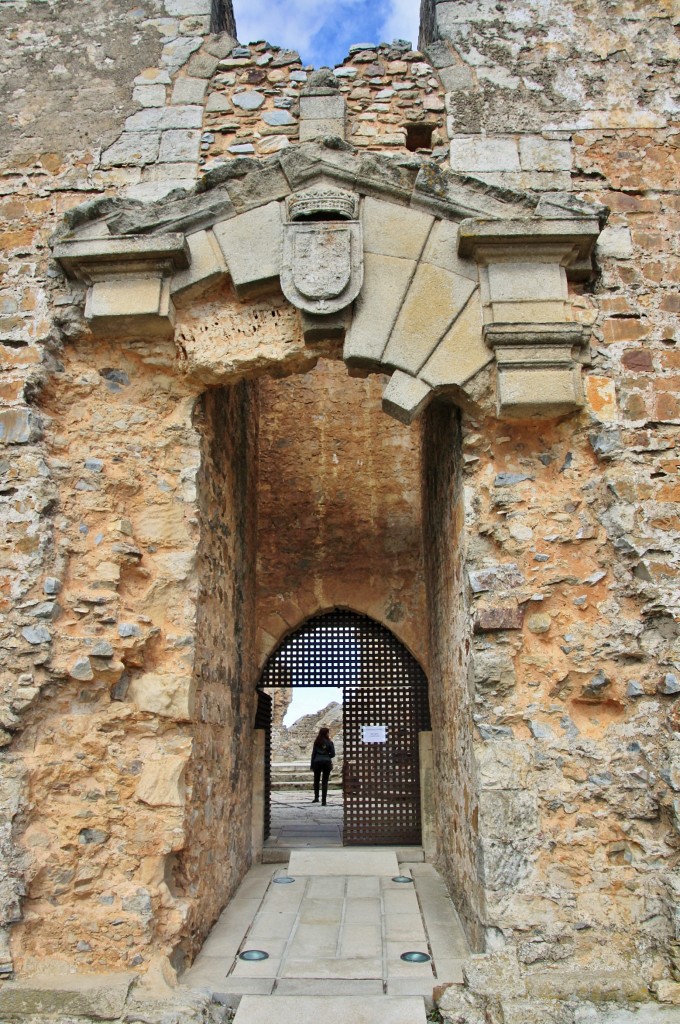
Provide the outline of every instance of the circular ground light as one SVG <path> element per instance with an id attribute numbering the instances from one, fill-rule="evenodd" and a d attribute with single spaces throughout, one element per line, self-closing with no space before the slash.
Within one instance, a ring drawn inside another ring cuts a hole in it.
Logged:
<path id="1" fill-rule="evenodd" d="M 275 878 L 274 877 L 273 882 L 277 884 L 290 884 L 295 882 L 294 878 L 287 876 L 279 876 Z"/>
<path id="2" fill-rule="evenodd" d="M 401 960 L 414 963 L 423 963 L 430 962 L 431 958 L 428 954 L 418 951 L 409 951 L 402 954 L 400 958 Z"/>
<path id="3" fill-rule="evenodd" d="M 253 949 L 243 951 L 239 955 L 239 959 L 246 961 L 261 961 L 269 958 L 269 954 L 263 950 Z"/>
<path id="4" fill-rule="evenodd" d="M 391 880 L 396 883 L 406 884 L 407 883 L 412 883 L 413 879 L 408 876 L 400 875 L 398 876 L 394 876 Z"/>

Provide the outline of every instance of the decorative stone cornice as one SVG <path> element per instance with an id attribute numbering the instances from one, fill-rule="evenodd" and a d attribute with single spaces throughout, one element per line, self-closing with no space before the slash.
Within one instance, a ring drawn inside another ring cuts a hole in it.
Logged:
<path id="1" fill-rule="evenodd" d="M 574 320 L 567 279 L 592 275 L 592 251 L 600 227 L 601 211 L 559 195 L 549 202 L 475 181 L 418 156 L 398 157 L 356 151 L 336 138 L 331 142 L 303 142 L 263 161 L 240 159 L 205 176 L 194 191 L 147 205 L 108 200 L 69 212 L 53 253 L 67 274 L 88 285 L 85 313 L 93 329 L 113 336 L 172 336 L 174 317 L 173 296 L 185 297 L 228 274 L 239 299 L 280 288 L 301 313 L 304 336 L 311 342 L 344 334 L 344 359 L 352 370 L 394 372 L 384 403 L 389 412 L 410 421 L 436 393 L 465 393 L 469 383 L 494 359 L 498 368 L 498 410 L 500 415 L 550 415 L 577 408 L 581 402 L 578 353 L 587 334 Z"/>
<path id="2" fill-rule="evenodd" d="M 83 281 L 88 287 L 84 315 L 94 330 L 101 332 L 113 331 L 118 335 L 145 333 L 155 336 L 171 336 L 174 325 L 174 309 L 170 292 L 171 277 L 175 272 L 185 270 L 190 264 L 189 246 L 183 234 L 174 233 L 154 236 L 126 236 L 63 241 L 55 245 L 53 254 L 69 277 Z"/>
<path id="3" fill-rule="evenodd" d="M 566 268 L 568 277 L 581 279 L 593 273 L 590 261 L 595 243 L 600 233 L 599 221 L 595 218 L 543 219 L 536 217 L 503 220 L 474 218 L 463 220 L 460 225 L 458 249 L 459 255 L 474 259 L 480 265 L 510 261 L 555 262 Z"/>
<path id="4" fill-rule="evenodd" d="M 168 274 L 188 267 L 190 262 L 189 248 L 185 236 L 179 232 L 160 235 L 127 235 L 115 237 L 70 240 L 59 242 L 54 246 L 53 254 L 68 276 L 90 284 L 112 276 L 153 273 Z"/>

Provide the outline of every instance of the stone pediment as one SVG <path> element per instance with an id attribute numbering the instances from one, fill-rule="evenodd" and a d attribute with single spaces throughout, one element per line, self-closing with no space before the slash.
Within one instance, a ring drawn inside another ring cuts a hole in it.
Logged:
<path id="1" fill-rule="evenodd" d="M 499 367 L 498 412 L 517 415 L 554 414 L 578 407 L 581 401 L 577 354 L 588 335 L 573 319 L 566 280 L 591 274 L 591 255 L 603 212 L 562 195 L 536 197 L 500 189 L 450 171 L 424 157 L 360 153 L 338 140 L 292 146 L 267 160 L 238 159 L 206 175 L 192 193 L 173 193 L 153 205 L 109 198 L 71 210 L 54 244 L 54 254 L 67 275 L 88 284 L 85 314 L 95 332 L 173 334 L 174 300 L 229 274 L 238 297 L 279 287 L 301 312 L 303 330 L 309 339 L 344 331 L 344 358 L 349 367 L 393 373 L 385 393 L 385 409 L 409 422 L 438 391 L 458 392 L 495 358 Z"/>

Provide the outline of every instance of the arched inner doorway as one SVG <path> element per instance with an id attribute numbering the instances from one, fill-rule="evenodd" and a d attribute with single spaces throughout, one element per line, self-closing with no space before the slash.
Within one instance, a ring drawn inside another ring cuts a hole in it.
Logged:
<path id="1" fill-rule="evenodd" d="M 343 687 L 343 845 L 420 845 L 422 837 L 420 747 L 420 734 L 430 731 L 427 677 L 413 655 L 387 628 L 371 618 L 342 608 L 313 617 L 288 636 L 269 658 L 260 677 L 258 725 L 268 729 L 267 699 L 262 688 L 301 686 Z M 271 814 L 270 743 L 265 743 L 265 832 Z"/>

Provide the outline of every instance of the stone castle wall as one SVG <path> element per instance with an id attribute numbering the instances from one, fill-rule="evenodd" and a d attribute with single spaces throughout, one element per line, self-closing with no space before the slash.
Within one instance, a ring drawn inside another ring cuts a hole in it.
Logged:
<path id="1" fill-rule="evenodd" d="M 496 954 L 518 998 L 612 988 L 631 997 L 677 998 L 679 933 L 676 876 L 680 755 L 678 617 L 678 400 L 677 115 L 670 90 L 677 55 L 671 3 L 522 2 L 423 2 L 423 51 L 353 53 L 338 71 L 352 147 L 410 160 L 402 122 L 433 124 L 436 157 L 496 203 L 521 201 L 520 190 L 609 208 L 591 279 L 569 283 L 574 316 L 594 330 L 584 364 L 585 404 L 580 412 L 544 421 L 508 422 L 497 419 L 492 370 L 482 370 L 463 397 L 460 428 L 439 409 L 428 413 L 421 466 L 398 428 L 361 404 L 376 384 L 341 380 L 334 363 L 309 373 L 318 358 L 337 356 L 337 342 L 304 342 L 298 313 L 279 295 L 236 297 L 229 283 L 183 293 L 178 299 L 176 341 L 148 336 L 95 341 L 82 320 L 82 293 L 50 259 L 49 238 L 80 205 L 109 196 L 112 230 L 149 230 L 145 206 L 117 215 L 116 198 L 145 201 L 194 184 L 206 168 L 230 181 L 241 210 L 255 202 L 241 180 L 243 155 L 263 160 L 297 142 L 307 73 L 294 55 L 208 34 L 209 3 L 203 0 L 77 5 L 16 0 L 0 10 L 10 69 L 2 82 L 8 116 L 3 152 L 0 311 L 0 794 L 0 971 L 25 970 L 50 953 L 82 970 L 145 968 L 155 955 L 190 956 L 248 864 L 249 769 L 240 762 L 257 661 L 310 608 L 295 557 L 271 559 L 260 600 L 262 632 L 255 648 L 253 583 L 256 385 L 237 382 L 266 374 L 309 374 L 260 385 L 260 437 L 292 432 L 292 403 L 318 403 L 311 381 L 323 377 L 337 432 L 352 452 L 356 399 L 363 437 L 383 434 L 376 488 L 397 518 L 409 507 L 411 539 L 402 552 L 372 552 L 387 570 L 365 601 L 414 651 L 428 593 L 432 700 L 439 782 L 440 861 L 475 938 Z M 416 477 L 424 472 L 424 583 L 411 578 L 418 570 Z M 398 451 L 407 497 L 387 485 L 390 444 Z M 324 489 L 335 489 L 331 439 L 327 440 Z M 340 601 L 326 578 L 316 601 Z M 213 861 L 229 834 L 230 865 Z M 325 555 L 347 547 L 339 528 Z M 214 781 L 237 794 L 222 805 Z M 267 163 L 274 198 L 279 170 Z M 392 526 L 376 515 L 371 530 Z M 399 602 L 404 619 L 388 619 Z M 295 568 L 295 586 L 280 583 Z"/>

